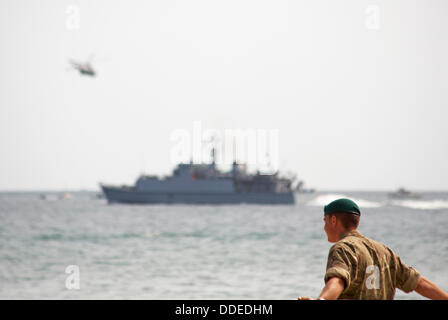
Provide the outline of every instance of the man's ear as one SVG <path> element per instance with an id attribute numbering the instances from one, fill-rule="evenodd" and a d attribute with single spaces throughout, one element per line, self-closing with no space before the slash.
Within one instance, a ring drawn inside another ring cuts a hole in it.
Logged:
<path id="1" fill-rule="evenodd" d="M 332 216 L 331 217 L 331 224 L 334 226 L 336 226 L 337 220 L 336 216 L 334 215 Z"/>

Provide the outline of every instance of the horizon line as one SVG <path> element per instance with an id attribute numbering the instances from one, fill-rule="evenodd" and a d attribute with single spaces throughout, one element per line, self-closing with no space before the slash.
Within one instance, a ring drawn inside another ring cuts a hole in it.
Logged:
<path id="1" fill-rule="evenodd" d="M 61 188 L 59 189 L 0 189 L 0 193 L 29 193 L 48 192 L 52 193 L 61 192 L 98 192 L 102 193 L 101 189 L 79 188 Z M 313 192 L 303 192 L 303 194 L 338 192 L 342 193 L 345 192 L 393 192 L 397 190 L 397 189 L 344 189 L 324 189 L 310 188 L 316 190 Z M 444 192 L 448 192 L 448 189 L 409 189 L 416 192 L 423 192 L 428 193 L 432 192 L 437 193 Z M 291 190 L 295 193 L 302 193 L 299 191 Z"/>

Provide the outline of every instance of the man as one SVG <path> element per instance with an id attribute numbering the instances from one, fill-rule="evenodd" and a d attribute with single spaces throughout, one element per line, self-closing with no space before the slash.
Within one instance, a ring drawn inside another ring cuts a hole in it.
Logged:
<path id="1" fill-rule="evenodd" d="M 421 295 L 430 299 L 448 299 L 448 294 L 426 278 L 420 275 L 418 271 L 404 264 L 392 250 L 380 243 L 363 236 L 357 229 L 360 219 L 360 209 L 356 203 L 348 199 L 338 199 L 324 207 L 324 218 L 325 224 L 324 228 L 329 242 L 334 243 L 329 252 L 326 273 L 324 279 L 326 284 L 318 299 L 322 300 L 339 299 L 393 299 L 396 287 L 407 293 L 415 291 Z M 308 297 L 299 297 L 299 300 L 312 300 Z"/>

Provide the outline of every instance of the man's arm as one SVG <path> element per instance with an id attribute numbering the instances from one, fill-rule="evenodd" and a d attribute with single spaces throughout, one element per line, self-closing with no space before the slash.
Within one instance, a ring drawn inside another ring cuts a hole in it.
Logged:
<path id="1" fill-rule="evenodd" d="M 341 278 L 335 277 L 331 277 L 327 282 L 319 297 L 320 298 L 327 300 L 334 300 L 338 298 L 343 291 L 345 287 L 345 282 Z"/>
<path id="2" fill-rule="evenodd" d="M 330 248 L 327 264 L 325 276 L 324 275 L 325 286 L 319 297 L 321 299 L 330 300 L 337 299 L 341 294 L 345 288 L 350 286 L 351 272 L 356 273 L 356 265 L 357 258 L 353 256 L 352 251 L 343 244 L 337 243 Z M 310 297 L 299 297 L 299 300 L 312 300 Z"/>
<path id="3" fill-rule="evenodd" d="M 448 293 L 447 293 L 441 289 L 435 284 L 429 280 L 421 276 L 420 277 L 417 286 L 415 289 L 416 292 L 425 297 L 430 299 L 439 300 L 447 300 L 448 298 Z"/>

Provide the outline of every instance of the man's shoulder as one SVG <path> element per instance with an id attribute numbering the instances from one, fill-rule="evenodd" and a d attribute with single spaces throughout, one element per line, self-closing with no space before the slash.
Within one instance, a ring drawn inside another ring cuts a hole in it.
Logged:
<path id="1" fill-rule="evenodd" d="M 342 249 L 351 248 L 354 246 L 360 245 L 367 238 L 358 232 L 353 232 L 348 234 L 338 241 L 332 246 L 332 248 L 337 249 Z"/>
<path id="2" fill-rule="evenodd" d="M 395 256 L 395 254 L 389 247 L 382 243 L 378 241 L 365 236 L 358 232 L 357 233 L 349 235 L 343 238 L 337 242 L 331 247 L 330 251 L 334 250 L 339 251 L 348 251 L 353 252 L 364 251 L 364 249 L 368 248 L 377 252 L 382 252 L 386 254 L 389 253 Z"/>
<path id="3" fill-rule="evenodd" d="M 330 248 L 330 252 L 335 251 L 342 251 L 357 252 L 366 248 L 369 247 L 374 250 L 381 250 L 381 251 L 385 250 L 389 251 L 390 249 L 385 245 L 375 240 L 368 238 L 357 231 L 348 234 L 337 242 Z"/>
<path id="4" fill-rule="evenodd" d="M 388 246 L 381 242 L 367 237 L 365 236 L 363 236 L 365 242 L 369 244 L 371 246 L 377 251 L 386 251 L 392 253 L 394 253 Z"/>
<path id="5" fill-rule="evenodd" d="M 346 237 L 342 239 L 333 244 L 330 248 L 330 253 L 335 252 L 349 252 L 351 253 L 356 251 L 356 249 L 360 244 L 359 240 L 357 239 L 351 239 L 354 237 Z"/>

